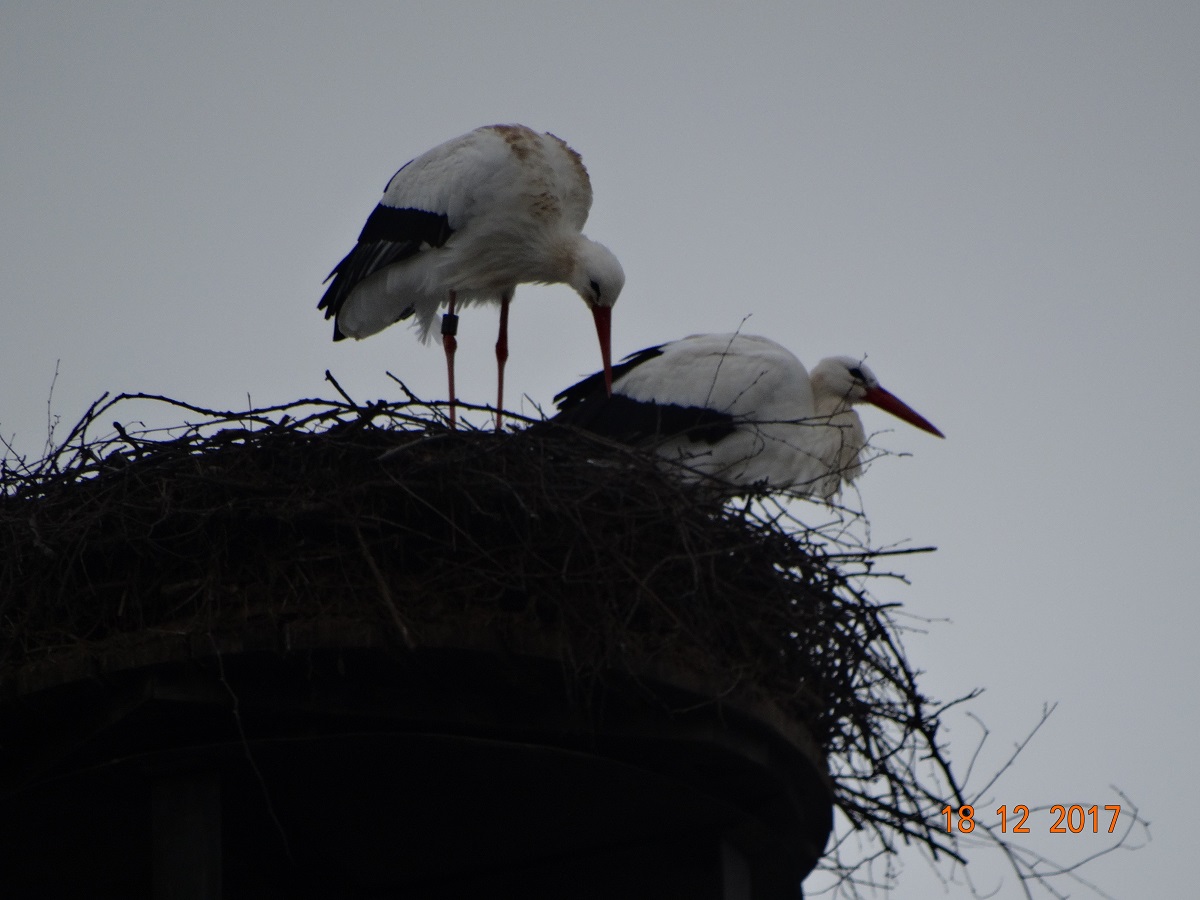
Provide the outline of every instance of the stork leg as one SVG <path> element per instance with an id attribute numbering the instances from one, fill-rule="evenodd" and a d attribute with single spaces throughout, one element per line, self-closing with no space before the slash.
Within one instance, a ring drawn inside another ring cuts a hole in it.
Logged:
<path id="1" fill-rule="evenodd" d="M 498 367 L 498 396 L 496 410 L 496 430 L 501 432 L 503 423 L 504 370 L 508 357 L 508 321 L 509 307 L 512 297 L 512 291 L 505 291 L 501 297 L 499 331 L 495 349 Z"/>
<path id="2" fill-rule="evenodd" d="M 455 313 L 456 291 L 449 291 L 448 311 L 443 315 L 441 331 L 448 372 L 449 416 L 451 429 L 456 429 L 456 401 L 454 367 L 454 358 L 457 348 L 456 334 L 458 323 L 458 317 Z"/>

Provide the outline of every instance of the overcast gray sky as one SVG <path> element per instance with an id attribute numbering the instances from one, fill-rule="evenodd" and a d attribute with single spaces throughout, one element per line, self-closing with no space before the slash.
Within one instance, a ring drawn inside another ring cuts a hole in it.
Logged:
<path id="1" fill-rule="evenodd" d="M 896 427 L 878 442 L 912 457 L 880 459 L 860 482 L 875 541 L 938 545 L 937 554 L 904 559 L 912 584 L 880 583 L 875 593 L 942 622 L 907 643 L 930 694 L 944 698 L 987 687 L 972 707 L 993 730 L 981 768 L 993 768 L 1053 700 L 1059 710 L 992 794 L 994 805 L 1116 802 L 1107 786 L 1119 784 L 1155 823 L 1148 847 L 1099 861 L 1084 872 L 1117 897 L 1176 896 L 1194 888 L 1197 600 L 1189 566 L 1198 540 L 1196 346 L 1200 336 L 1200 4 L 1192 2 L 818 3 L 346 3 L 7 3 L 0 5 L 0 283 L 7 299 L 0 338 L 0 433 L 34 457 L 45 442 L 48 391 L 58 364 L 52 411 L 68 425 L 103 391 L 148 390 L 210 406 L 239 407 L 327 394 L 326 367 L 359 399 L 395 395 L 388 368 L 424 397 L 444 396 L 443 355 L 401 328 L 335 345 L 316 305 L 328 272 L 350 247 L 392 172 L 415 154 L 481 124 L 516 121 L 561 135 L 585 156 L 596 197 L 587 232 L 620 256 L 629 280 L 614 313 L 615 354 L 690 333 L 738 328 L 780 339 L 809 364 L 829 354 L 866 354 L 880 379 L 947 433 L 943 443 L 868 409 L 867 430 Z M 519 289 L 512 313 L 508 397 L 541 403 L 599 363 L 590 316 L 568 287 Z M 495 311 L 470 309 L 460 323 L 459 396 L 487 403 L 494 388 Z M 1047 835 L 1044 820 L 1026 844 L 1062 860 L 1082 855 L 1083 838 Z M 908 852 L 896 897 L 937 895 L 917 854 Z M 963 766 L 977 737 L 968 719 L 949 717 Z M 981 856 L 976 879 L 991 889 L 1004 870 Z M 1010 875 L 996 897 L 1020 896 Z"/>

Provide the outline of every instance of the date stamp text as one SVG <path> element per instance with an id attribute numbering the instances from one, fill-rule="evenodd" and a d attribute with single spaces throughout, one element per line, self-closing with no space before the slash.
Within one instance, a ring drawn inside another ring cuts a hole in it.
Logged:
<path id="1" fill-rule="evenodd" d="M 1121 805 L 1090 806 L 1057 804 L 1049 807 L 1049 815 L 1054 821 L 1048 825 L 1048 833 L 1059 834 L 1091 832 L 1097 834 L 1104 828 L 1110 834 L 1114 833 L 1121 809 Z M 1020 804 L 1010 807 L 1002 805 L 994 812 L 999 819 L 999 832 L 1018 834 L 1027 834 L 1031 832 L 1029 825 L 1031 810 L 1027 805 Z M 956 830 L 961 833 L 971 833 L 976 826 L 975 809 L 972 805 L 963 805 L 956 810 L 948 804 L 940 812 L 946 817 L 946 833 Z M 1045 812 L 1045 807 L 1034 811 Z"/>

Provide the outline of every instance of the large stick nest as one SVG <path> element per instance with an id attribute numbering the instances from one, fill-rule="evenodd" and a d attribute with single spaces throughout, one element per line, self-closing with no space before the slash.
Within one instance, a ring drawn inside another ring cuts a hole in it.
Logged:
<path id="1" fill-rule="evenodd" d="M 0 686 L 28 683 L 30 674 L 109 659 L 148 632 L 209 634 L 247 625 L 337 618 L 372 624 L 409 647 L 454 627 L 536 635 L 582 671 L 679 669 L 701 677 L 725 694 L 769 702 L 805 726 L 829 757 L 838 804 L 856 823 L 938 844 L 925 812 L 946 786 L 922 787 L 912 767 L 918 757 L 940 759 L 934 740 L 936 722 L 899 647 L 891 614 L 860 587 L 873 555 L 838 544 L 843 524 L 808 529 L 778 506 L 728 498 L 674 477 L 647 455 L 568 429 L 543 425 L 508 434 L 466 429 L 451 433 L 435 413 L 415 401 L 400 404 L 309 401 L 237 414 L 205 410 L 161 398 L 122 396 L 94 406 L 60 446 L 35 464 L 11 457 L 4 466 L 0 508 Z M 89 438 L 115 403 L 149 399 L 178 406 L 194 423 L 163 432 L 122 428 L 104 438 Z"/>

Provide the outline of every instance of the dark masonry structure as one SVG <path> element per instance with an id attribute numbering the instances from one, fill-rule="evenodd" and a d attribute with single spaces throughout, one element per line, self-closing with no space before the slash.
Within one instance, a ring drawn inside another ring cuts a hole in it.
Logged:
<path id="1" fill-rule="evenodd" d="M 536 428 L 514 434 L 450 431 L 395 407 L 340 407 L 249 421 L 211 421 L 156 438 L 126 434 L 90 444 L 80 429 L 47 461 L 7 469 L 0 507 L 0 896 L 171 898 L 694 898 L 720 900 L 796 898 L 829 839 L 834 791 L 825 760 L 849 721 L 862 712 L 863 610 L 848 602 L 841 575 L 804 537 L 665 474 L 645 456 L 569 431 Z"/>

